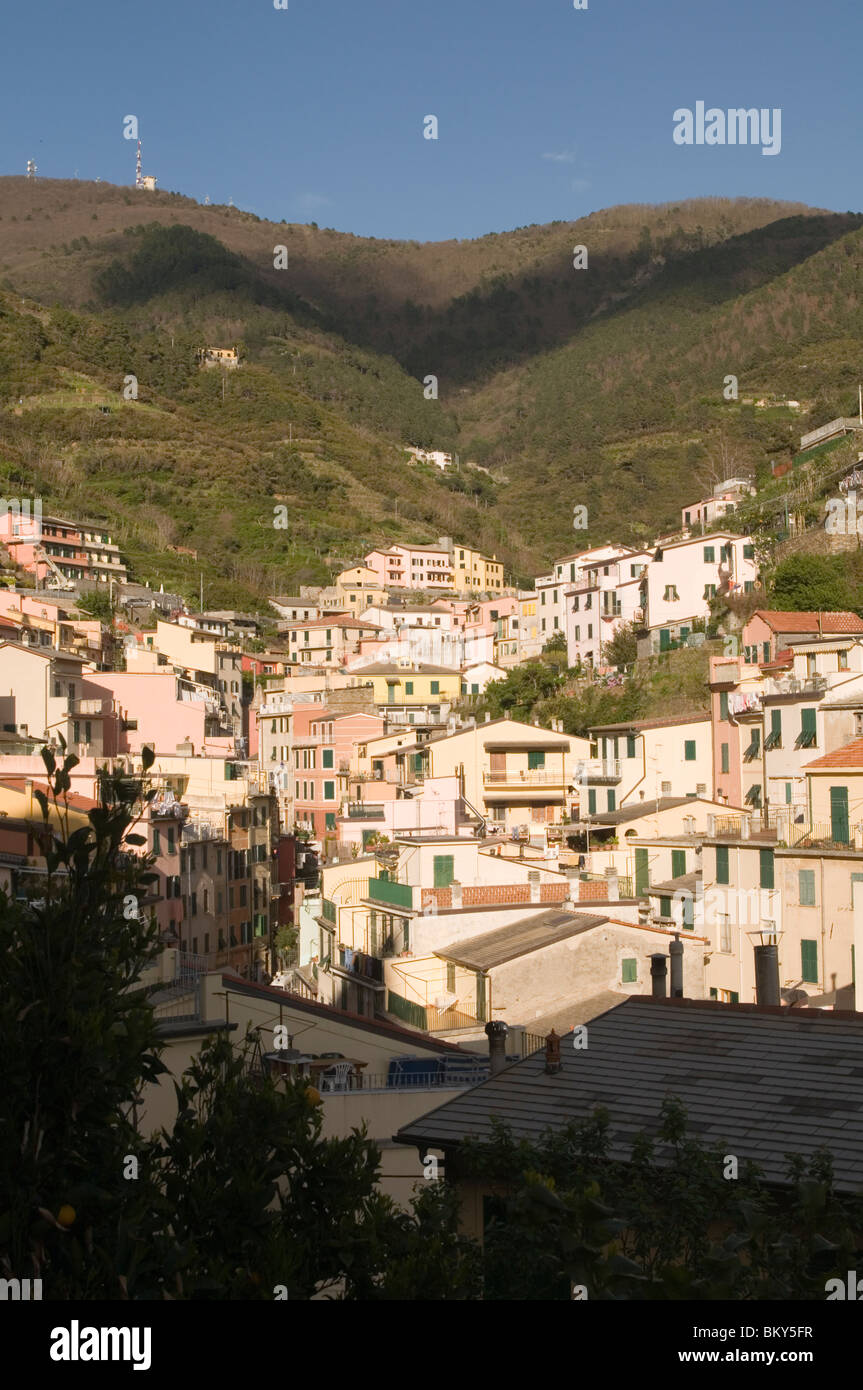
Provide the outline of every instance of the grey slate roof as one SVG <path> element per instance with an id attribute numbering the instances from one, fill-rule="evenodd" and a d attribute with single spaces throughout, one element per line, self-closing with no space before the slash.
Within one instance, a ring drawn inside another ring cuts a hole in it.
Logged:
<path id="1" fill-rule="evenodd" d="M 609 920 L 606 915 L 567 912 L 552 908 L 524 917 L 512 923 L 458 942 L 434 952 L 437 957 L 480 971 L 484 971 L 601 925 Z"/>
<path id="2" fill-rule="evenodd" d="M 700 871 L 694 871 L 663 882 L 649 885 L 648 896 L 665 895 L 672 895 L 679 891 L 694 894 L 698 883 L 702 880 L 702 875 Z"/>
<path id="3" fill-rule="evenodd" d="M 728 1153 L 758 1162 L 768 1183 L 787 1182 L 787 1152 L 810 1157 L 821 1147 L 832 1152 L 836 1186 L 849 1192 L 863 1187 L 863 1014 L 719 1004 L 712 1001 L 660 1000 L 635 995 L 588 1024 L 588 1048 L 576 1051 L 566 1035 L 561 1044 L 562 1072 L 547 1076 L 543 1051 L 535 1053 L 397 1131 L 396 1141 L 450 1150 L 465 1138 L 491 1138 L 493 1116 L 499 1117 L 519 1137 L 537 1139 L 543 1131 L 586 1120 L 599 1105 L 610 1113 L 611 1158 L 626 1160 L 639 1132 L 656 1133 L 663 1098 L 677 1096 L 687 1109 L 690 1130 L 706 1144 L 721 1142 Z"/>
<path id="4" fill-rule="evenodd" d="M 614 825 L 627 822 L 645 816 L 684 805 L 688 803 L 697 805 L 702 798 L 672 797 L 663 797 L 658 800 L 654 799 L 631 804 L 615 811 L 596 814 L 591 815 L 591 824 L 608 825 Z"/>

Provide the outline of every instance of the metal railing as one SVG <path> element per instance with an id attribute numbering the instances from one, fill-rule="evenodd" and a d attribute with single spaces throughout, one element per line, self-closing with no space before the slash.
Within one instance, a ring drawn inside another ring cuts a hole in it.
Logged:
<path id="1" fill-rule="evenodd" d="M 564 771 L 554 772 L 543 769 L 517 770 L 499 770 L 483 769 L 483 779 L 486 783 L 493 784 L 557 785 L 562 786 L 566 783 L 567 779 Z"/>

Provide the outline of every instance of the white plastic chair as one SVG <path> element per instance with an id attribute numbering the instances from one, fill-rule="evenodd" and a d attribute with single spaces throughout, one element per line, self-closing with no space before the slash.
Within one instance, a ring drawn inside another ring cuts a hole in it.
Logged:
<path id="1" fill-rule="evenodd" d="M 322 1091 L 339 1091 L 351 1088 L 351 1080 L 354 1074 L 354 1067 L 352 1063 L 344 1061 L 336 1063 L 331 1067 L 322 1072 L 320 1078 Z"/>

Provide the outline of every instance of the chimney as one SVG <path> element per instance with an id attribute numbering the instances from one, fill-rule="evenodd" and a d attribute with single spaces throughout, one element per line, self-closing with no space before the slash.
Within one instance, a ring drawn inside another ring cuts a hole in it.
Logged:
<path id="1" fill-rule="evenodd" d="M 530 902 L 533 904 L 541 902 L 541 888 L 540 879 L 538 871 L 529 871 L 528 876 L 530 896 Z"/>
<path id="2" fill-rule="evenodd" d="M 708 838 L 713 838 L 716 833 L 716 816 L 714 812 L 707 815 L 707 834 Z"/>
<path id="3" fill-rule="evenodd" d="M 560 1039 L 553 1028 L 546 1040 L 545 1072 L 549 1075 L 558 1074 L 562 1069 L 560 1046 Z"/>
<path id="4" fill-rule="evenodd" d="M 756 1003 L 760 1005 L 778 1006 L 781 1002 L 779 976 L 778 945 L 775 943 L 755 945 Z"/>
<path id="5" fill-rule="evenodd" d="M 652 996 L 655 998 L 666 999 L 666 983 L 667 957 L 662 953 L 653 953 L 651 957 L 651 970 Z"/>
<path id="6" fill-rule="evenodd" d="M 619 877 L 617 868 L 610 866 L 605 869 L 605 874 L 607 889 L 607 901 L 619 901 Z"/>
<path id="7" fill-rule="evenodd" d="M 462 886 L 460 882 L 453 881 L 450 886 L 451 896 L 451 903 L 453 908 L 462 908 Z"/>
<path id="8" fill-rule="evenodd" d="M 672 998 L 682 998 L 684 993 L 683 988 L 683 958 L 684 948 L 677 932 L 669 947 L 670 965 L 670 993 Z"/>
<path id="9" fill-rule="evenodd" d="M 506 1045 L 507 1025 L 501 1021 L 491 1021 L 485 1025 L 485 1032 L 488 1038 L 489 1046 L 490 1076 L 494 1076 L 506 1066 Z"/>

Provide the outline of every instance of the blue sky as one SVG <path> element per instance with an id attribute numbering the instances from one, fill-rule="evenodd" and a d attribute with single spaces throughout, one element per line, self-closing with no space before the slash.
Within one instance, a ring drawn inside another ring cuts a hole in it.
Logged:
<path id="1" fill-rule="evenodd" d="M 7 0 L 3 16 L 4 75 L 0 97 L 0 174 L 21 173 L 32 156 L 43 176 L 134 182 L 134 145 L 122 138 L 124 115 L 137 115 L 144 144 L 144 165 L 165 189 L 242 206 L 265 217 L 330 226 L 368 236 L 440 240 L 577 216 L 623 202 L 661 202 L 706 195 L 775 197 L 841 210 L 861 208 L 859 62 L 863 22 L 859 0 L 655 0 L 588 0 L 588 10 L 575 11 L 571 0 L 288 0 L 288 10 L 275 10 L 272 0 L 146 0 L 146 4 Z M 782 108 L 782 149 L 774 158 L 751 146 L 678 146 L 672 140 L 673 112 L 701 100 L 714 107 Z M 438 141 L 423 139 L 423 118 L 433 113 L 439 120 Z"/>

